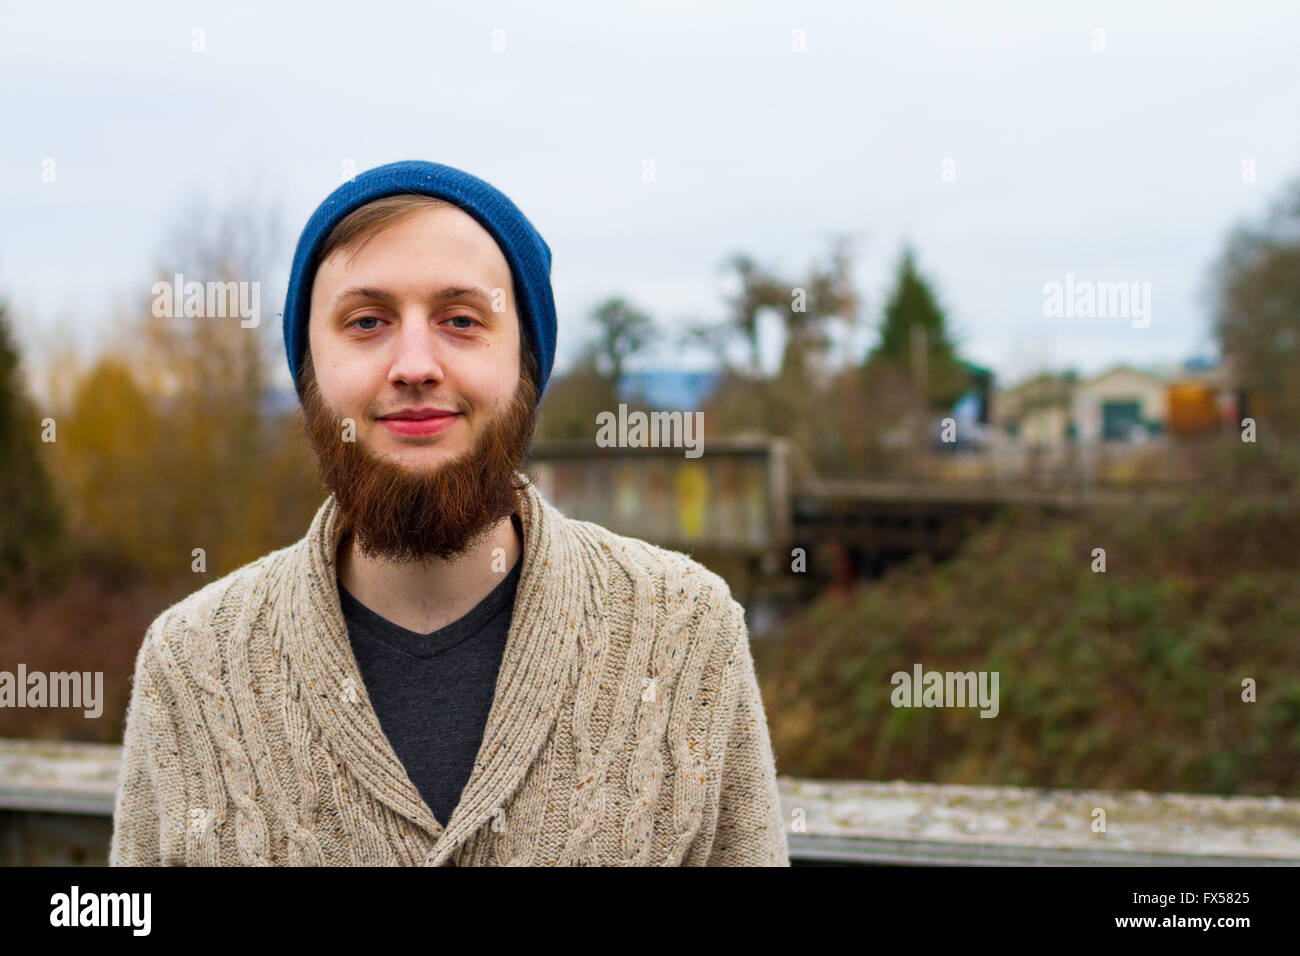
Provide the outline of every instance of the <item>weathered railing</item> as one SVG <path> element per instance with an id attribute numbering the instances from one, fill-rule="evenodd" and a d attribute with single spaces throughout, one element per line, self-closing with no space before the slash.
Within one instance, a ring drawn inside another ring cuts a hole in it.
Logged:
<path id="1" fill-rule="evenodd" d="M 1277 797 L 1228 797 L 1124 791 L 1080 791 L 845 781 L 812 781 L 780 777 L 779 782 L 792 861 L 797 864 L 1126 865 L 1300 865 L 1300 800 Z M 105 864 L 120 757 L 119 746 L 0 739 L 0 865 Z"/>
<path id="2" fill-rule="evenodd" d="M 1300 800 L 1272 796 L 1240 797 L 1134 791 L 1103 791 L 783 779 L 781 787 L 792 859 L 827 862 L 992 865 L 1300 865 Z"/>

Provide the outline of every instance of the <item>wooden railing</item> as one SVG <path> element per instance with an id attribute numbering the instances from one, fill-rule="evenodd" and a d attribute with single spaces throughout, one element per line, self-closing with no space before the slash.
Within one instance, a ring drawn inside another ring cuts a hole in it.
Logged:
<path id="1" fill-rule="evenodd" d="M 1300 865 L 1300 800 L 1275 796 L 1230 797 L 1126 791 L 1052 790 L 850 781 L 814 781 L 780 777 L 779 784 L 791 858 L 795 864 L 1038 865 Z M 120 760 L 119 746 L 0 739 L 0 865 L 105 864 Z"/>

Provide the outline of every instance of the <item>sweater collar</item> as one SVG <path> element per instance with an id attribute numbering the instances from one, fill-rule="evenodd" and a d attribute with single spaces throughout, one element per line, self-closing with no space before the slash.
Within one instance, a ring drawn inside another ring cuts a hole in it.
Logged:
<path id="1" fill-rule="evenodd" d="M 436 841 L 425 862 L 437 866 L 508 802 L 552 729 L 568 687 L 577 646 L 601 599 L 585 586 L 577 540 L 567 519 L 543 498 L 530 482 L 520 494 L 519 513 L 523 530 L 522 566 L 509 632 L 480 748 L 457 808 L 444 828 L 432 815 L 383 732 L 352 650 L 340 604 L 336 574 L 340 512 L 332 494 L 319 509 L 307 534 L 292 550 L 291 586 L 278 592 L 291 598 L 291 604 L 274 609 L 273 628 L 288 659 L 289 673 L 298 676 L 287 691 L 307 707 L 329 751 L 372 795 L 396 813 L 427 831 Z"/>

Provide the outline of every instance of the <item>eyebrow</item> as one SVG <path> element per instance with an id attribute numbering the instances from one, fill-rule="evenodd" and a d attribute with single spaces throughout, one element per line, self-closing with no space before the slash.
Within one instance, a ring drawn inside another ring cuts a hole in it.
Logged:
<path id="1" fill-rule="evenodd" d="M 396 301 L 396 296 L 384 290 L 367 287 L 354 286 L 345 288 L 333 296 L 330 303 L 331 308 L 337 307 L 348 300 L 359 298 L 371 299 L 388 303 Z M 446 286 L 434 295 L 435 300 L 447 300 L 461 298 L 474 298 L 490 302 L 492 297 L 482 288 L 475 286 Z"/>

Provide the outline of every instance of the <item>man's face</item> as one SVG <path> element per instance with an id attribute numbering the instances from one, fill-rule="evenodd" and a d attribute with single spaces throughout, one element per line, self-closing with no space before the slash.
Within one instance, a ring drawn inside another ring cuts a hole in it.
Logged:
<path id="1" fill-rule="evenodd" d="M 326 406 L 356 423 L 356 439 L 374 454 L 391 458 L 412 469 L 427 468 L 469 451 L 492 415 L 508 405 L 518 380 L 521 340 L 508 263 L 489 233 L 467 213 L 449 206 L 417 211 L 369 239 L 351 260 L 347 250 L 337 250 L 319 267 L 312 287 L 309 344 L 320 393 Z M 493 312 L 493 295 L 506 310 Z"/>
<path id="2" fill-rule="evenodd" d="M 460 209 L 441 207 L 414 212 L 353 250 L 337 250 L 320 265 L 313 286 L 304 394 L 308 436 L 344 514 L 344 528 L 355 532 L 365 554 L 404 561 L 451 557 L 517 507 L 514 474 L 521 468 L 532 438 L 537 391 L 530 378 L 520 374 L 520 332 L 507 262 L 491 235 Z M 494 296 L 505 310 L 492 311 Z"/>

